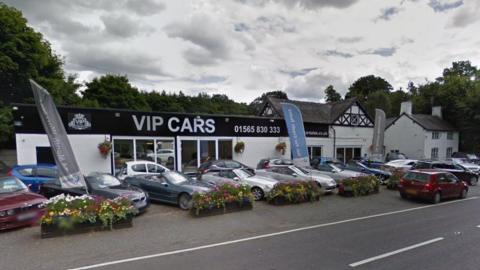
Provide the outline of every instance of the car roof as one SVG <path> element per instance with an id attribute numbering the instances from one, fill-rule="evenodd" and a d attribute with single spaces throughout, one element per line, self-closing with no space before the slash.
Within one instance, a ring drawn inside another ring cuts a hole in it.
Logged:
<path id="1" fill-rule="evenodd" d="M 425 173 L 426 174 L 434 175 L 442 173 L 448 173 L 444 171 L 440 171 L 436 169 L 417 169 L 415 170 L 410 170 L 409 172 Z"/>
<path id="2" fill-rule="evenodd" d="M 135 161 L 128 161 L 124 163 L 129 164 L 152 164 L 161 165 L 152 161 L 142 160 L 137 160 Z"/>
<path id="3" fill-rule="evenodd" d="M 16 165 L 13 167 L 14 169 L 21 168 L 26 168 L 43 167 L 52 167 L 50 168 L 56 167 L 56 164 L 44 163 L 40 163 L 36 164 L 30 164 L 20 165 Z"/>

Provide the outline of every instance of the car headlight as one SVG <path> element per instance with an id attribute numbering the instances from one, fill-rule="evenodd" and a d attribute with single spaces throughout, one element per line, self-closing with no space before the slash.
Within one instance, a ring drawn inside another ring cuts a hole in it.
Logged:
<path id="1" fill-rule="evenodd" d="M 7 215 L 14 215 L 15 214 L 15 210 L 14 209 L 10 209 L 6 211 Z"/>
<path id="2" fill-rule="evenodd" d="M 6 211 L 0 211 L 0 217 L 4 217 L 6 215 Z"/>

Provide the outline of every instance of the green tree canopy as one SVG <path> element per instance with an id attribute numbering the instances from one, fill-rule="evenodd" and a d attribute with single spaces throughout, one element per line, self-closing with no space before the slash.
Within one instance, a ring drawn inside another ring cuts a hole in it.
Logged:
<path id="1" fill-rule="evenodd" d="M 266 101 L 267 97 L 273 97 L 281 99 L 288 99 L 288 97 L 287 93 L 283 91 L 278 90 L 276 91 L 271 91 L 263 93 L 260 97 L 255 98 L 249 105 L 251 111 L 255 113 L 257 115 L 262 108 L 262 106 Z"/>
<path id="2" fill-rule="evenodd" d="M 349 87 L 349 90 L 344 98 L 348 98 L 357 97 L 361 101 L 366 101 L 369 95 L 374 92 L 381 91 L 387 93 L 394 89 L 385 79 L 373 75 L 370 75 L 359 78 Z"/>
<path id="3" fill-rule="evenodd" d="M 325 96 L 326 103 L 327 102 L 335 102 L 340 101 L 342 100 L 342 96 L 336 91 L 332 85 L 330 85 L 324 90 Z"/>

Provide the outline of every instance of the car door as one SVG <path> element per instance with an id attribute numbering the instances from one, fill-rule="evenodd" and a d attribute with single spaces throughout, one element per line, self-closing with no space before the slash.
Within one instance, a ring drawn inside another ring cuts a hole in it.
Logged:
<path id="1" fill-rule="evenodd" d="M 162 173 L 166 170 L 165 169 L 158 165 L 149 163 L 148 165 L 147 163 L 147 173 L 150 174 L 157 174 Z"/>
<path id="2" fill-rule="evenodd" d="M 452 197 L 454 192 L 455 192 L 455 189 L 454 184 L 453 186 L 451 180 L 447 175 L 447 173 L 441 173 L 437 175 L 437 182 L 440 189 L 441 189 L 443 199 L 444 198 L 448 198 Z"/>
<path id="3" fill-rule="evenodd" d="M 452 194 L 451 195 L 452 197 L 456 197 L 460 196 L 461 193 L 464 188 L 465 188 L 462 180 L 461 180 L 457 177 L 454 175 L 450 173 L 447 173 L 446 176 L 449 180 Z"/>
<path id="4" fill-rule="evenodd" d="M 161 201 L 167 200 L 165 194 L 163 194 L 161 184 L 160 186 L 160 181 L 157 181 L 157 176 L 141 176 L 143 177 L 138 177 L 137 176 L 133 183 L 137 183 L 140 188 L 148 193 L 151 199 L 158 200 L 163 200 Z"/>

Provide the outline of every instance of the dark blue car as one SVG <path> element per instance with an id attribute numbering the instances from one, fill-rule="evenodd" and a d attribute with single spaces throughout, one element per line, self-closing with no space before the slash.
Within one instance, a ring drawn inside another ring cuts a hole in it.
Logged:
<path id="1" fill-rule="evenodd" d="M 34 192 L 38 192 L 41 185 L 48 181 L 57 178 L 57 168 L 55 164 L 34 164 L 32 165 L 15 165 L 12 169 L 9 174 L 16 177 L 22 181 L 25 185 L 29 186 L 30 190 Z"/>
<path id="2" fill-rule="evenodd" d="M 386 183 L 386 180 L 391 176 L 390 172 L 379 169 L 369 167 L 359 161 L 354 161 L 352 160 L 346 164 L 346 169 L 359 172 L 375 175 L 382 184 Z"/>

